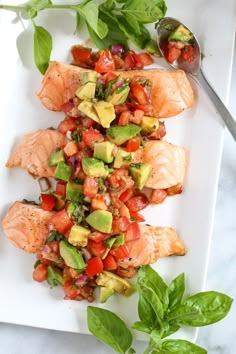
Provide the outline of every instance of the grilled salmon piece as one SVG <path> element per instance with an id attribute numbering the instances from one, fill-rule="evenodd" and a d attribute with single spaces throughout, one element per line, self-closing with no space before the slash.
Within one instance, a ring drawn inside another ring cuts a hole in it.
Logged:
<path id="1" fill-rule="evenodd" d="M 20 144 L 16 147 L 6 164 L 7 167 L 13 167 L 20 166 L 34 176 L 49 177 L 53 176 L 55 168 L 47 165 L 48 158 L 51 152 L 58 147 L 63 147 L 66 143 L 66 137 L 61 133 L 56 130 L 50 129 L 45 130 L 39 130 L 25 135 L 22 140 Z"/>
<path id="2" fill-rule="evenodd" d="M 24 250 L 28 252 L 33 253 L 38 252 L 39 250 L 44 244 L 49 232 L 49 227 L 52 217 L 55 212 L 51 211 L 47 211 L 36 205 L 27 204 L 20 202 L 16 201 L 9 209 L 6 214 L 2 221 L 2 226 L 4 231 L 6 235 L 9 239 L 15 246 Z"/>
<path id="3" fill-rule="evenodd" d="M 167 227 L 163 227 L 146 225 L 139 225 L 140 229 L 140 237 L 138 240 L 130 241 L 126 243 L 129 253 L 129 257 L 124 258 L 118 260 L 118 265 L 124 268 L 131 266 L 136 267 L 147 264 L 151 264 L 157 261 L 161 257 L 173 255 L 185 255 L 186 250 L 175 229 Z"/>
<path id="4" fill-rule="evenodd" d="M 137 151 L 134 155 L 133 162 L 137 163 L 140 162 L 146 162 L 151 164 L 152 168 L 152 172 L 145 185 L 147 187 L 154 189 L 166 189 L 178 185 L 182 185 L 184 180 L 186 170 L 187 162 L 187 155 L 185 150 L 183 147 L 174 145 L 170 143 L 163 141 L 150 141 L 146 143 L 144 148 Z"/>
<path id="5" fill-rule="evenodd" d="M 151 94 L 151 101 L 152 109 L 149 114 L 158 118 L 162 117 L 167 118 L 176 115 L 185 109 L 192 106 L 194 102 L 194 95 L 190 84 L 184 71 L 180 70 L 148 69 L 149 70 L 116 71 L 115 73 L 125 78 L 142 77 L 149 79 L 152 83 Z M 63 105 L 75 96 L 75 92 L 80 84 L 80 71 L 92 71 L 90 70 L 81 68 L 73 65 L 69 65 L 54 61 L 55 62 L 51 62 L 43 79 L 41 87 L 37 94 L 44 106 L 50 110 L 57 111 L 62 110 Z"/>

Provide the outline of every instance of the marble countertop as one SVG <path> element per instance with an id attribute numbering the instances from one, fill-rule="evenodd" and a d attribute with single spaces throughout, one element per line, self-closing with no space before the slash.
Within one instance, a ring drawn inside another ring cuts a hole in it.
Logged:
<path id="1" fill-rule="evenodd" d="M 215 290 L 226 293 L 233 298 L 236 298 L 236 280 L 235 276 L 236 262 L 236 219 L 233 215 L 236 205 L 236 191 L 235 187 L 236 177 L 236 163 L 235 142 L 226 129 L 219 183 L 214 225 L 207 278 L 205 286 L 206 290 Z M 2 323 L 0 323 L 0 333 L 1 353 L 8 354 L 80 354 L 84 353 L 93 354 L 112 354 L 114 352 L 91 336 L 87 335 L 75 334 L 35 328 Z M 197 343 L 207 349 L 209 354 L 236 354 L 236 331 L 235 327 L 236 309 L 236 303 L 234 303 L 230 312 L 225 319 L 211 326 L 200 328 Z M 230 94 L 229 109 L 236 118 L 236 48 L 235 51 L 234 61 Z M 136 342 L 135 347 L 141 352 L 146 345 L 141 342 Z M 0 291 L 7 291 L 6 288 Z"/>

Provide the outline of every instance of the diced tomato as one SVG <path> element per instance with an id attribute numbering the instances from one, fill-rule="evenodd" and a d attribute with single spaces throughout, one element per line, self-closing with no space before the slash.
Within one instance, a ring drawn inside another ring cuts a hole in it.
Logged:
<path id="1" fill-rule="evenodd" d="M 66 210 L 64 208 L 63 210 L 56 212 L 53 216 L 51 221 L 54 226 L 60 233 L 64 234 L 72 227 L 73 223 L 68 215 Z"/>
<path id="2" fill-rule="evenodd" d="M 67 182 L 63 181 L 58 181 L 56 185 L 56 194 L 64 197 L 66 194 L 66 188 Z"/>
<path id="3" fill-rule="evenodd" d="M 51 211 L 55 207 L 56 201 L 55 197 L 53 195 L 49 194 L 41 193 L 41 201 L 42 199 L 41 205 L 42 209 Z"/>
<path id="4" fill-rule="evenodd" d="M 72 111 L 70 110 L 74 107 L 74 103 L 73 101 L 69 101 L 67 102 L 62 104 L 61 108 L 60 110 L 66 113 L 70 111 Z"/>
<path id="5" fill-rule="evenodd" d="M 129 256 L 129 251 L 126 245 L 124 244 L 122 245 L 121 245 L 117 247 L 115 247 L 110 250 L 110 254 L 114 256 L 116 258 L 114 259 L 119 259 L 124 258 Z"/>
<path id="6" fill-rule="evenodd" d="M 124 59 L 124 66 L 125 70 L 131 70 L 135 68 L 138 69 L 142 69 L 143 67 L 143 63 L 140 58 L 138 54 L 137 54 L 133 51 L 128 51 L 125 56 Z"/>
<path id="7" fill-rule="evenodd" d="M 68 130 L 69 131 L 73 131 L 75 130 L 77 126 L 76 119 L 72 118 L 68 118 L 68 117 L 66 118 L 62 121 L 59 123 L 57 130 L 58 128 L 58 131 L 64 134 L 66 134 Z"/>
<path id="8" fill-rule="evenodd" d="M 142 195 L 136 195 L 132 197 L 125 203 L 131 212 L 136 212 L 141 210 L 145 208 L 148 204 L 148 202 L 146 196 Z"/>
<path id="9" fill-rule="evenodd" d="M 149 53 L 144 53 L 146 52 L 138 54 L 139 58 L 144 66 L 153 64 L 154 61 L 152 57 Z"/>
<path id="10" fill-rule="evenodd" d="M 87 128 L 88 129 L 95 125 L 96 123 L 94 120 L 88 117 L 83 117 L 81 121 L 83 127 Z"/>
<path id="11" fill-rule="evenodd" d="M 134 186 L 134 182 L 132 178 L 128 175 L 128 173 L 127 169 L 123 168 L 121 168 L 113 171 L 111 175 L 108 178 L 109 182 L 112 187 L 127 190 L 125 189 L 130 188 Z"/>
<path id="12" fill-rule="evenodd" d="M 128 208 L 125 204 L 121 203 L 123 204 L 118 208 L 119 210 L 119 212 L 120 216 L 124 216 L 128 218 L 129 220 L 130 218 L 130 213 Z"/>
<path id="13" fill-rule="evenodd" d="M 69 157 L 70 157 L 74 155 L 78 152 L 78 147 L 76 143 L 77 142 L 71 141 L 69 141 L 65 146 L 63 150 L 64 150 L 64 151 L 68 158 Z"/>
<path id="14" fill-rule="evenodd" d="M 68 280 L 63 284 L 63 288 L 66 295 L 68 297 L 71 299 L 74 299 L 78 294 L 79 296 L 80 290 L 80 289 L 76 287 L 77 286 L 73 284 L 73 280 L 71 279 L 69 280 Z"/>
<path id="15" fill-rule="evenodd" d="M 103 136 L 98 130 L 94 129 L 90 128 L 92 129 L 87 130 L 82 132 L 82 135 L 84 143 L 92 149 L 95 142 L 100 142 L 104 141 L 104 137 Z"/>
<path id="16" fill-rule="evenodd" d="M 83 190 L 84 195 L 91 197 L 95 197 L 98 192 L 98 179 L 99 178 L 95 177 L 86 176 L 85 181 L 84 179 Z"/>
<path id="17" fill-rule="evenodd" d="M 121 277 L 128 278 L 132 278 L 136 273 L 136 269 L 132 266 L 130 266 L 127 268 L 118 267 L 115 273 L 119 276 Z"/>
<path id="18" fill-rule="evenodd" d="M 142 105 L 146 105 L 150 103 L 148 95 L 144 88 L 141 84 L 137 83 L 132 87 L 132 95 L 135 100 L 140 104 Z"/>
<path id="19" fill-rule="evenodd" d="M 133 113 L 133 115 L 130 120 L 132 122 L 138 125 L 140 125 L 142 121 L 144 115 L 144 111 L 140 109 L 136 109 Z"/>
<path id="20" fill-rule="evenodd" d="M 128 106 L 125 102 L 124 104 L 116 105 L 115 106 L 115 110 L 116 114 L 120 114 L 121 113 L 129 110 Z"/>
<path id="21" fill-rule="evenodd" d="M 150 202 L 153 203 L 158 204 L 162 203 L 165 199 L 167 195 L 167 191 L 162 189 L 153 189 L 153 190 L 150 197 Z"/>
<path id="22" fill-rule="evenodd" d="M 107 210 L 108 208 L 107 203 L 106 205 L 106 201 L 103 195 L 97 194 L 93 199 L 92 197 L 91 205 L 92 209 L 97 210 Z"/>
<path id="23" fill-rule="evenodd" d="M 140 135 L 139 137 L 138 135 L 134 137 L 129 140 L 126 145 L 126 150 L 129 152 L 134 152 L 138 150 L 140 146 L 141 141 L 140 139 Z"/>
<path id="24" fill-rule="evenodd" d="M 131 219 L 133 219 L 138 222 L 144 222 L 145 220 L 145 218 L 140 213 L 136 212 L 130 211 L 130 215 Z"/>
<path id="25" fill-rule="evenodd" d="M 181 50 L 177 48 L 173 47 L 170 47 L 168 51 L 168 55 L 167 58 L 168 62 L 172 64 L 175 60 L 179 59 L 179 58 L 181 54 Z"/>
<path id="26" fill-rule="evenodd" d="M 140 238 L 140 230 L 139 226 L 137 222 L 134 222 L 130 224 L 125 234 L 125 239 L 126 243 L 128 241 L 132 241 L 136 240 Z"/>
<path id="27" fill-rule="evenodd" d="M 120 198 L 119 196 L 120 201 L 124 202 L 124 203 L 133 196 L 133 190 L 134 189 L 130 188 L 126 190 L 120 195 Z"/>
<path id="28" fill-rule="evenodd" d="M 103 233 L 102 233 L 98 231 L 93 231 L 95 232 L 91 232 L 88 237 L 95 242 L 100 242 L 107 238 L 109 236 L 110 238 L 110 235 Z"/>
<path id="29" fill-rule="evenodd" d="M 181 57 L 185 60 L 189 62 L 192 61 L 193 57 L 193 47 L 190 45 L 185 45 L 185 46 L 181 51 Z"/>
<path id="30" fill-rule="evenodd" d="M 104 50 L 103 50 L 101 55 L 97 62 L 96 61 L 95 67 L 95 71 L 99 72 L 100 73 L 105 73 L 110 71 L 114 71 L 115 69 L 115 64 L 111 53 L 110 50 L 106 49 Z"/>
<path id="31" fill-rule="evenodd" d="M 103 270 L 103 263 L 100 257 L 93 257 L 87 261 L 87 266 L 85 270 L 88 276 L 92 277 L 93 276 L 99 273 Z"/>
<path id="32" fill-rule="evenodd" d="M 107 249 L 103 242 L 102 241 L 98 242 L 96 242 L 92 240 L 89 239 L 88 241 L 88 245 L 87 245 L 89 252 L 93 254 L 94 256 L 101 257 L 103 256 Z"/>
<path id="33" fill-rule="evenodd" d="M 125 125 L 129 124 L 129 123 L 131 119 L 132 115 L 130 111 L 125 111 L 123 112 L 122 112 L 120 116 L 118 121 L 118 125 Z"/>
<path id="34" fill-rule="evenodd" d="M 77 270 L 64 264 L 63 271 L 63 276 L 64 280 L 67 276 L 67 278 L 75 278 L 79 276 L 82 272 L 81 271 L 77 271 Z"/>
<path id="35" fill-rule="evenodd" d="M 130 223 L 129 219 L 125 216 L 120 216 L 122 217 L 113 217 L 112 228 L 112 233 L 114 234 L 122 232 L 125 232 L 130 224 Z"/>
<path id="36" fill-rule="evenodd" d="M 104 77 L 106 81 L 106 83 L 107 83 L 112 80 L 116 78 L 118 76 L 116 74 L 112 72 L 108 72 L 108 73 L 104 75 Z"/>
<path id="37" fill-rule="evenodd" d="M 34 270 L 33 273 L 33 278 L 35 281 L 42 282 L 46 280 L 47 278 L 47 272 L 48 266 L 45 264 L 40 263 Z"/>
<path id="38" fill-rule="evenodd" d="M 74 58 L 74 60 L 78 61 L 82 61 L 85 62 L 89 60 L 91 55 L 92 50 L 89 48 L 88 48 L 78 45 L 79 46 L 74 46 L 71 48 L 71 52 Z"/>
<path id="39" fill-rule="evenodd" d="M 59 245 L 60 241 L 54 240 L 47 243 L 47 244 L 54 253 L 58 255 L 59 253 Z"/>
<path id="40" fill-rule="evenodd" d="M 117 269 L 117 264 L 114 257 L 110 254 L 109 253 L 103 261 L 103 265 L 105 270 L 113 270 Z"/>

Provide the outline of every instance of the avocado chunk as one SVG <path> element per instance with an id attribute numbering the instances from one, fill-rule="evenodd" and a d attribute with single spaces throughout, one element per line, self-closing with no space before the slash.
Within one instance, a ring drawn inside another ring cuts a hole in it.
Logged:
<path id="1" fill-rule="evenodd" d="M 95 158 L 85 157 L 82 160 L 82 168 L 85 174 L 92 177 L 106 177 L 107 173 L 106 168 L 105 170 L 104 162 Z"/>
<path id="2" fill-rule="evenodd" d="M 145 163 L 141 163 L 131 164 L 129 167 L 129 171 L 131 176 L 135 182 L 137 188 L 142 189 L 147 181 L 151 173 L 152 169 L 152 168 L 151 164 L 144 162 Z"/>
<path id="3" fill-rule="evenodd" d="M 142 118 L 141 127 L 143 132 L 146 133 L 151 133 L 156 130 L 158 129 L 159 125 L 159 121 L 158 119 L 154 117 L 145 116 Z"/>
<path id="4" fill-rule="evenodd" d="M 135 290 L 135 287 L 125 279 L 120 277 L 113 273 L 108 271 L 102 271 L 104 272 L 99 273 L 97 278 L 96 281 L 99 286 L 108 287 L 121 294 L 127 296 L 131 295 Z"/>
<path id="5" fill-rule="evenodd" d="M 62 284 L 63 279 L 62 276 L 62 272 L 58 269 L 49 265 L 47 269 L 47 281 L 49 285 L 53 287 L 58 285 Z"/>
<path id="6" fill-rule="evenodd" d="M 120 145 L 121 145 L 131 138 L 135 136 L 141 131 L 141 127 L 132 123 L 124 126 L 115 125 L 107 129 L 107 136 L 109 140 L 119 146 Z"/>
<path id="7" fill-rule="evenodd" d="M 175 41 L 188 42 L 193 38 L 193 34 L 186 28 L 182 25 L 179 25 L 174 32 L 172 32 L 168 38 L 168 41 Z"/>
<path id="8" fill-rule="evenodd" d="M 78 88 L 75 93 L 75 94 L 78 98 L 82 100 L 86 100 L 93 99 L 95 96 L 96 83 L 94 82 L 88 82 Z"/>
<path id="9" fill-rule="evenodd" d="M 131 162 L 132 160 L 132 153 L 128 152 L 125 150 L 121 148 L 118 148 L 117 154 L 116 154 L 113 166 L 115 167 L 113 168 L 119 168 L 126 164 Z"/>
<path id="10" fill-rule="evenodd" d="M 113 220 L 112 213 L 104 210 L 95 210 L 91 214 L 90 213 L 86 219 L 87 223 L 95 229 L 101 232 L 106 233 L 110 233 L 112 228 L 112 222 Z"/>
<path id="11" fill-rule="evenodd" d="M 96 83 L 97 77 L 98 77 L 98 73 L 95 71 L 81 71 L 80 74 L 80 79 L 81 85 L 83 85 L 87 83 L 88 82 L 92 82 Z"/>
<path id="12" fill-rule="evenodd" d="M 106 163 L 110 163 L 112 162 L 114 158 L 113 154 L 113 150 L 115 146 L 114 144 L 108 141 L 104 141 L 106 142 L 95 143 L 94 146 L 94 152 L 93 156 L 98 159 L 100 159 Z"/>
<path id="13" fill-rule="evenodd" d="M 82 201 L 84 196 L 83 193 L 83 186 L 80 184 L 72 182 L 68 182 L 66 186 L 66 199 L 69 200 L 74 203 L 77 203 Z"/>
<path id="14" fill-rule="evenodd" d="M 57 165 L 54 173 L 54 177 L 58 179 L 64 180 L 65 181 L 69 181 L 72 173 L 72 166 L 68 164 L 63 161 L 59 161 Z"/>
<path id="15" fill-rule="evenodd" d="M 105 128 L 106 128 L 110 127 L 110 123 L 116 118 L 116 116 L 113 104 L 109 102 L 103 101 L 99 101 L 95 103 L 94 104 L 94 108 L 99 118 L 100 124 Z"/>
<path id="16" fill-rule="evenodd" d="M 88 235 L 90 234 L 90 230 L 84 227 L 77 224 L 73 225 L 70 231 L 68 239 L 68 242 L 75 246 L 85 247 L 87 245 L 88 241 Z"/>
<path id="17" fill-rule="evenodd" d="M 63 149 L 59 148 L 55 148 L 57 149 L 53 150 L 49 156 L 47 163 L 50 166 L 56 166 L 60 161 L 64 161 L 65 160 L 64 158 L 64 154 Z"/>
<path id="18" fill-rule="evenodd" d="M 59 246 L 60 256 L 63 258 L 66 265 L 75 269 L 83 269 L 87 266 L 86 265 L 82 256 L 80 252 L 73 246 L 68 242 L 64 240 L 62 240 L 61 242 L 60 240 Z"/>
<path id="19" fill-rule="evenodd" d="M 123 104 L 126 100 L 129 94 L 130 88 L 130 87 L 126 85 L 123 89 L 121 88 L 123 90 L 118 91 L 119 88 L 116 89 L 112 94 L 107 97 L 107 102 L 109 102 L 113 104 L 114 105 Z"/>
<path id="20" fill-rule="evenodd" d="M 109 248 L 113 247 L 117 246 L 116 247 L 121 245 L 124 244 L 125 240 L 125 236 L 124 233 L 120 233 L 106 240 L 104 240 L 105 245 Z"/>
<path id="21" fill-rule="evenodd" d="M 85 101 L 84 99 L 78 106 L 79 111 L 83 113 L 90 118 L 99 123 L 100 123 L 100 121 L 95 109 L 93 103 L 89 101 Z"/>
<path id="22" fill-rule="evenodd" d="M 100 290 L 100 302 L 102 303 L 106 302 L 107 299 L 114 293 L 114 289 L 113 289 L 110 287 L 101 287 Z"/>

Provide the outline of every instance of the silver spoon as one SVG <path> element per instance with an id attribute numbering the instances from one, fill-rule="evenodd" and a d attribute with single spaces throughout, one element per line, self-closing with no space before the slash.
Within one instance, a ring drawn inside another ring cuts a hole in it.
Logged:
<path id="1" fill-rule="evenodd" d="M 236 142 L 236 123 L 234 119 L 221 100 L 211 86 L 205 77 L 202 71 L 201 66 L 201 52 L 199 43 L 197 39 L 194 35 L 192 40 L 193 44 L 193 58 L 190 62 L 180 58 L 172 63 L 174 64 L 169 63 L 167 59 L 165 58 L 163 50 L 163 44 L 165 44 L 169 36 L 179 25 L 183 25 L 188 31 L 192 33 L 187 27 L 177 20 L 173 18 L 169 17 L 165 17 L 157 23 L 156 29 L 157 31 L 157 44 L 161 53 L 166 60 L 169 65 L 176 69 L 181 69 L 192 76 L 200 85 L 207 94 L 211 100 L 215 107 L 217 111 L 221 116 L 234 139 Z"/>

